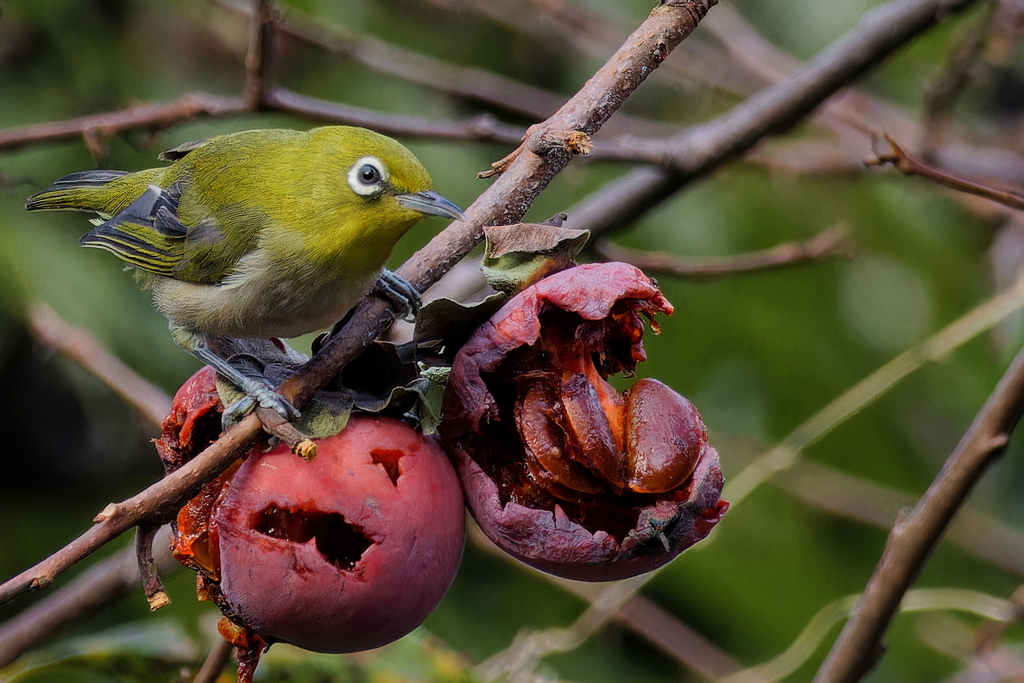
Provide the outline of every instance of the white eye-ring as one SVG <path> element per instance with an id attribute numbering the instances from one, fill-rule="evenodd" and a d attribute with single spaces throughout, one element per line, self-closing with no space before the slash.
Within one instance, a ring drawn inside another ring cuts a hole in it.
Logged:
<path id="1" fill-rule="evenodd" d="M 361 196 L 370 196 L 380 192 L 388 177 L 386 168 L 381 160 L 374 156 L 366 156 L 359 159 L 349 170 L 347 179 L 352 191 Z"/>

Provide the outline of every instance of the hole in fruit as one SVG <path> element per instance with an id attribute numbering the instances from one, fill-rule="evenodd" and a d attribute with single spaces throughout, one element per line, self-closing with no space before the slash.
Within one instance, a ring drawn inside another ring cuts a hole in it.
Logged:
<path id="1" fill-rule="evenodd" d="M 342 514 L 313 511 L 283 509 L 275 505 L 271 505 L 252 516 L 252 526 L 255 531 L 267 536 L 299 543 L 306 543 L 314 539 L 317 550 L 329 563 L 342 570 L 350 570 L 355 567 L 364 552 L 373 543 L 363 534 L 362 529 L 347 522 Z"/>
<path id="2" fill-rule="evenodd" d="M 397 486 L 397 481 L 400 475 L 399 466 L 399 461 L 405 454 L 402 450 L 377 448 L 371 449 L 370 454 L 372 461 L 382 466 L 393 484 Z"/>

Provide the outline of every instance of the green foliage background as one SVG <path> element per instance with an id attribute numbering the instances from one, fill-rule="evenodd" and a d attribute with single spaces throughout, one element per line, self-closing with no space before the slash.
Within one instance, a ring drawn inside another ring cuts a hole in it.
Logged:
<path id="1" fill-rule="evenodd" d="M 700 407 L 729 477 L 831 400 L 892 357 L 977 306 L 993 293 L 987 258 L 994 228 L 924 182 L 881 171 L 787 176 L 757 165 L 733 164 L 661 206 L 616 239 L 627 245 L 694 256 L 731 254 L 809 237 L 843 220 L 861 249 L 857 258 L 699 283 L 659 278 L 677 311 L 647 343 L 650 359 L 639 372 L 666 381 Z M 215 133 L 274 126 L 310 128 L 306 121 L 268 113 L 220 120 L 202 119 L 164 131 L 126 133 L 109 140 L 107 157 L 95 161 L 80 141 L 40 144 L 0 154 L 0 408 L 5 420 L 0 467 L 0 576 L 14 575 L 79 534 L 106 503 L 129 496 L 162 474 L 147 432 L 120 399 L 83 370 L 34 343 L 25 321 L 27 304 L 45 301 L 169 393 L 199 366 L 171 343 L 164 321 L 113 258 L 75 243 L 87 225 L 79 214 L 26 215 L 23 198 L 62 174 L 99 166 L 131 170 L 153 166 L 158 151 Z M 236 97 L 244 85 L 245 20 L 199 0 L 160 3 L 141 0 L 7 0 L 0 8 L 0 129 L 119 109 L 137 101 L 168 101 L 193 90 Z M 645 589 L 646 595 L 748 666 L 783 651 L 822 605 L 862 589 L 883 547 L 887 531 L 827 514 L 769 482 L 729 513 L 708 542 L 684 554 Z M 455 680 L 464 674 L 446 647 L 475 663 L 509 645 L 519 630 L 569 625 L 585 605 L 532 573 L 470 545 L 453 589 L 422 631 L 375 660 L 330 658 L 274 647 L 262 680 Z M 980 337 L 911 376 L 806 453 L 806 458 L 919 496 L 986 398 L 1021 341 L 1016 327 L 1009 328 L 1007 344 Z M 294 1 L 291 5 L 317 18 L 460 64 L 478 66 L 570 96 L 600 64 L 564 43 L 538 41 L 467 11 L 447 11 L 413 0 Z M 215 608 L 194 602 L 192 576 L 182 571 L 169 584 L 173 605 L 151 616 L 140 594 L 93 614 L 32 662 L 51 661 L 29 680 L 170 681 L 207 649 Z M 301 93 L 382 111 L 461 119 L 479 107 L 379 73 L 313 48 L 289 42 L 275 70 L 275 81 Z M 614 624 L 581 648 L 546 660 L 558 677 L 582 682 L 695 680 L 659 651 Z M 732 4 L 779 45 L 805 59 L 850 27 L 872 2 L 738 0 Z M 866 80 L 866 90 L 917 111 L 923 81 L 938 70 L 950 47 L 981 14 L 976 10 L 929 33 Z M 942 621 L 928 613 L 899 617 L 889 636 L 890 649 L 872 681 L 933 681 L 950 675 L 960 667 L 955 658 L 928 645 L 922 634 Z M 493 145 L 404 140 L 430 169 L 441 192 L 464 207 L 486 186 L 474 174 L 509 150 Z M 624 111 L 685 126 L 726 110 L 734 101 L 698 86 L 679 87 L 655 74 Z M 946 543 L 928 564 L 918 586 L 968 588 L 1008 598 L 1021 578 Z M 624 164 L 574 161 L 543 194 L 528 217 L 538 221 L 570 207 L 627 168 Z M 1016 494 L 1024 468 L 1018 442 L 979 485 L 970 503 L 1017 528 L 1024 527 L 1024 510 Z M 958 113 L 963 131 L 985 130 L 1002 110 L 991 78 L 973 82 Z M 623 37 L 647 15 L 651 2 L 589 0 L 588 7 L 620 17 Z M 428 239 L 440 222 L 426 220 L 402 242 L 396 263 Z M 810 680 L 825 646 L 792 679 Z M 31 602 L 28 597 L 0 609 L 0 619 Z M 972 628 L 976 618 L 942 615 Z"/>

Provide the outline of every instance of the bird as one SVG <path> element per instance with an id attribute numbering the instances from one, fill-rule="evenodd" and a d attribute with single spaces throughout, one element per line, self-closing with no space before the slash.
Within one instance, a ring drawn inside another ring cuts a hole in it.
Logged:
<path id="1" fill-rule="evenodd" d="M 180 145 L 158 155 L 167 165 L 142 171 L 90 170 L 68 174 L 26 199 L 26 210 L 69 210 L 94 213 L 93 227 L 79 239 L 82 246 L 106 250 L 133 266 L 141 286 L 151 290 L 155 308 L 167 317 L 173 340 L 241 389 L 247 397 L 224 414 L 236 419 L 259 403 L 292 420 L 300 413 L 259 378 L 244 373 L 210 350 L 209 339 L 220 337 L 294 337 L 328 328 L 343 317 L 375 287 L 391 299 L 402 315 L 414 314 L 419 304 L 418 291 L 384 266 L 399 238 L 425 215 L 467 220 L 460 208 L 433 190 L 433 182 L 421 162 L 398 141 L 361 127 L 326 126 L 304 131 L 265 128 L 220 135 Z"/>

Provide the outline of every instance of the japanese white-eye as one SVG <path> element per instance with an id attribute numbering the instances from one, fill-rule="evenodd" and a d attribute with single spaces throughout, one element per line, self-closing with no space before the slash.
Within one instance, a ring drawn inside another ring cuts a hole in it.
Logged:
<path id="1" fill-rule="evenodd" d="M 27 200 L 27 210 L 73 210 L 97 213 L 96 226 L 81 238 L 81 245 L 105 249 L 136 267 L 143 285 L 152 289 L 155 306 L 169 319 L 175 340 L 266 405 L 293 415 L 292 407 L 281 408 L 263 387 L 255 387 L 205 347 L 210 337 L 293 337 L 329 327 L 340 319 L 372 288 L 399 238 L 425 214 L 464 220 L 459 208 L 433 191 L 430 175 L 410 151 L 394 140 L 362 128 L 330 126 L 304 132 L 274 129 L 245 131 L 188 143 L 162 153 L 159 158 L 172 164 L 138 172 L 98 170 L 69 174 Z M 389 272 L 384 289 L 402 289 L 402 282 Z"/>

